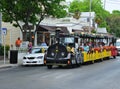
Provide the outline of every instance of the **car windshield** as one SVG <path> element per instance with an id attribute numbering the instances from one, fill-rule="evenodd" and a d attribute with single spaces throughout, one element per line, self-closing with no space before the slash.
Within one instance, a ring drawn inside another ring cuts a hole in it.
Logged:
<path id="1" fill-rule="evenodd" d="M 31 53 L 43 53 L 48 49 L 45 48 L 33 48 Z"/>
<path id="2" fill-rule="evenodd" d="M 116 42 L 116 46 L 120 46 L 120 42 Z"/>

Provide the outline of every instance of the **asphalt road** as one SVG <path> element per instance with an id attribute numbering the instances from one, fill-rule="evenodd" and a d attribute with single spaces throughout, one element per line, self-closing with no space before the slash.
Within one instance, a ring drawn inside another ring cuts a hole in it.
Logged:
<path id="1" fill-rule="evenodd" d="M 113 59 L 102 61 L 104 62 L 99 62 L 92 64 L 87 64 L 83 65 L 80 67 L 71 69 L 54 67 L 53 69 L 47 69 L 47 67 L 45 66 L 26 66 L 28 67 L 21 66 L 12 68 L 0 69 L 0 89 L 120 89 L 120 57 L 115 58 L 117 59 Z"/>

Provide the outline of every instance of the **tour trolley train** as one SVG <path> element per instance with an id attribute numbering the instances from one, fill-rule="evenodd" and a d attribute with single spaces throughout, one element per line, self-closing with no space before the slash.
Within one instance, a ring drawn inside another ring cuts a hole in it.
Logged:
<path id="1" fill-rule="evenodd" d="M 82 63 L 89 62 L 95 63 L 93 62 L 97 60 L 101 60 L 111 57 L 116 58 L 117 52 L 117 50 L 115 46 L 114 47 L 116 40 L 116 38 L 112 36 L 108 37 L 110 36 L 104 36 L 88 34 L 59 34 L 58 36 L 57 34 L 56 41 L 58 41 L 54 44 L 50 46 L 49 47 L 46 53 L 45 57 L 44 62 L 46 65 L 48 69 L 50 69 L 54 66 L 67 66 L 71 68 L 75 65 L 80 66 Z M 86 52 L 80 47 L 81 42 L 82 43 L 86 41 L 86 42 L 90 42 L 94 43 L 96 42 L 100 43 L 98 42 L 103 42 L 102 48 L 98 47 L 89 48 L 89 50 L 90 51 Z M 112 46 L 108 45 L 110 44 L 114 44 Z"/>

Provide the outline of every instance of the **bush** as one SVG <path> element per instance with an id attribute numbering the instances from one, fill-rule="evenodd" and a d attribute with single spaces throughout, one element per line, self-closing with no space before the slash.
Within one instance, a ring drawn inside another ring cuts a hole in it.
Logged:
<path id="1" fill-rule="evenodd" d="M 4 55 L 4 46 L 0 45 L 0 55 Z"/>
<path id="2" fill-rule="evenodd" d="M 2 45 L 0 45 L 0 54 L 1 56 L 4 55 L 4 46 Z M 6 45 L 5 48 L 6 54 L 5 52 L 6 56 L 8 56 L 8 52 L 10 48 L 9 45 Z"/>

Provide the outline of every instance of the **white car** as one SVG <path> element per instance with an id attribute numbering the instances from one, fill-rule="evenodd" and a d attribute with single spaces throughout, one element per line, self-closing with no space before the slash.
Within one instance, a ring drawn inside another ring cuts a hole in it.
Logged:
<path id="1" fill-rule="evenodd" d="M 48 46 L 38 46 L 40 47 L 36 47 L 32 48 L 32 52 L 31 53 L 26 55 L 26 56 L 23 57 L 23 65 L 38 65 L 42 64 L 40 65 L 44 64 L 44 57 L 45 53 L 48 48 Z"/>
<path id="2" fill-rule="evenodd" d="M 118 54 L 116 55 L 120 55 L 120 40 L 119 38 L 116 42 L 116 47 L 118 51 Z"/>

